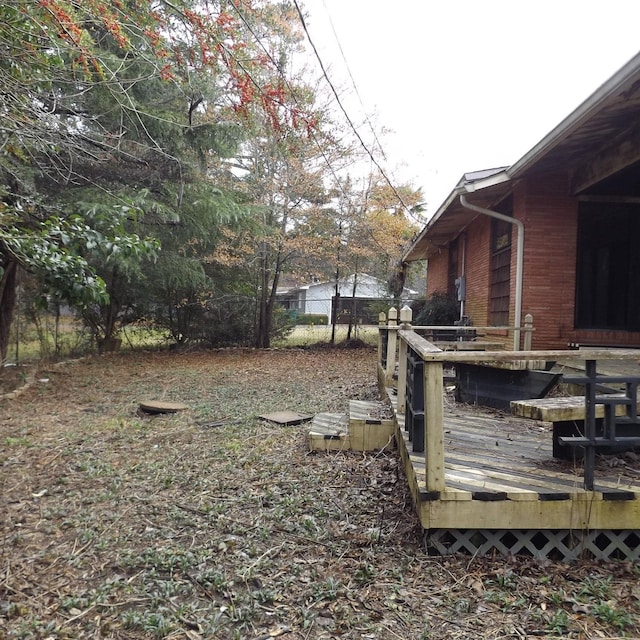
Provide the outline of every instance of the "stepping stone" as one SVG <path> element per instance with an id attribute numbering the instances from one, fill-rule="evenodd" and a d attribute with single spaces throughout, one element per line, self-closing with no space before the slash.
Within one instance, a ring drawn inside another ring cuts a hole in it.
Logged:
<path id="1" fill-rule="evenodd" d="M 314 416 L 310 415 L 300 414 L 293 411 L 285 410 L 257 416 L 261 419 L 279 424 L 284 426 L 301 424 L 302 423 L 310 420 Z"/>
<path id="2" fill-rule="evenodd" d="M 174 413 L 188 409 L 187 405 L 181 403 L 152 400 L 147 400 L 139 403 L 139 409 L 144 412 L 153 414 Z"/>

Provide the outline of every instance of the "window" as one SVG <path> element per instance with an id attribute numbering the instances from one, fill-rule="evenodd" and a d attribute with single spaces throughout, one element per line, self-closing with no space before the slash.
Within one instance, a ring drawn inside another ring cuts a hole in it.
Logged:
<path id="1" fill-rule="evenodd" d="M 640 213 L 637 205 L 622 203 L 608 203 L 582 202 L 579 209 L 578 228 L 578 246 L 576 276 L 576 305 L 575 324 L 578 329 L 640 330 L 640 255 L 637 250 L 640 233 Z"/>
<path id="2" fill-rule="evenodd" d="M 488 324 L 496 326 L 507 326 L 509 322 L 510 288 L 511 243 L 512 225 L 508 222 L 494 218 L 491 222 L 491 249 L 490 272 L 489 305 Z"/>

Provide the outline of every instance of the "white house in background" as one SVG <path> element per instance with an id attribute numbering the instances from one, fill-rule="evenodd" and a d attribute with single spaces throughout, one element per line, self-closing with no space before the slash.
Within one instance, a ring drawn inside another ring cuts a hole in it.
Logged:
<path id="1" fill-rule="evenodd" d="M 353 307 L 354 287 L 354 276 L 356 282 L 355 299 L 355 311 L 358 321 L 362 323 L 375 322 L 377 317 L 378 310 L 372 310 L 371 306 L 378 302 L 390 301 L 390 296 L 385 282 L 367 274 L 353 274 L 340 279 L 338 283 L 339 300 L 337 307 L 337 322 L 348 322 L 349 316 Z M 301 286 L 294 287 L 278 292 L 278 300 L 285 308 L 303 314 L 319 314 L 327 317 L 327 322 L 331 322 L 333 305 L 335 301 L 336 287 L 335 280 L 325 282 L 316 282 Z M 409 300 L 417 295 L 416 291 L 406 288 L 403 291 L 403 299 Z"/>

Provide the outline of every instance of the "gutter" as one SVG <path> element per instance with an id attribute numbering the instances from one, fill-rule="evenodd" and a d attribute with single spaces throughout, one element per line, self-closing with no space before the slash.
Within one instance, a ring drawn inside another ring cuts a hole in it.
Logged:
<path id="1" fill-rule="evenodd" d="M 514 340 L 514 351 L 520 351 L 520 345 L 521 324 L 522 308 L 523 274 L 524 238 L 524 225 L 521 221 L 509 216 L 469 203 L 466 199 L 465 195 L 461 193 L 459 197 L 460 203 L 463 207 L 472 211 L 494 218 L 507 222 L 516 226 L 518 232 L 517 237 L 516 260 L 516 280 L 515 303 Z"/>

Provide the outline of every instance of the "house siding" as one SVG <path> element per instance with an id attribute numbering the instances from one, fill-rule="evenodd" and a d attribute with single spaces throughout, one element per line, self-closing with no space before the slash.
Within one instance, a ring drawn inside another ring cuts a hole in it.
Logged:
<path id="1" fill-rule="evenodd" d="M 302 310 L 306 313 L 318 314 L 325 315 L 330 322 L 333 297 L 335 294 L 335 283 L 317 283 L 307 286 L 305 305 Z M 385 284 L 363 276 L 362 279 L 357 281 L 357 288 L 355 296 L 359 298 L 379 298 L 383 299 L 388 297 L 386 291 Z M 339 281 L 339 293 L 342 298 L 351 298 L 353 294 L 353 280 Z"/>
<path id="2" fill-rule="evenodd" d="M 577 200 L 568 195 L 568 178 L 562 174 L 544 174 L 514 184 L 513 215 L 525 224 L 522 311 L 522 321 L 526 314 L 532 314 L 535 328 L 532 343 L 534 348 L 565 348 L 568 343 L 576 340 L 574 324 L 575 276 L 577 225 Z M 491 246 L 491 217 L 479 215 L 465 230 L 461 239 L 465 259 L 466 297 L 464 312 L 475 326 L 488 326 Z M 447 279 L 447 252 L 443 251 L 429 259 L 428 294 L 438 290 L 446 291 Z M 517 271 L 517 229 L 513 229 L 512 238 L 510 286 L 511 290 L 509 325 L 515 324 L 515 298 Z M 506 339 L 506 332 L 501 330 L 487 330 L 487 339 Z"/>
<path id="3" fill-rule="evenodd" d="M 495 223 L 497 247 L 491 276 L 491 216 L 473 214 L 474 207 L 466 208 L 458 196 L 464 193 L 470 204 L 512 215 L 524 224 L 523 289 L 520 323 L 530 313 L 533 318 L 532 346 L 536 349 L 563 349 L 570 345 L 640 348 L 640 263 L 635 246 L 640 236 L 639 163 L 628 130 L 639 118 L 640 54 L 623 67 L 513 166 L 466 173 L 406 254 L 406 260 L 417 260 L 422 255 L 429 260 L 427 294 L 450 290 L 456 267 L 448 262 L 446 242 L 455 242 L 465 262 L 458 261 L 459 276 L 464 269 L 466 292 L 463 314 L 476 326 L 488 326 L 491 301 L 493 319 L 515 325 L 518 231 L 513 228 L 509 274 L 506 267 L 505 234 Z M 576 308 L 577 288 L 580 304 Z"/>
<path id="4" fill-rule="evenodd" d="M 640 333 L 625 331 L 575 330 L 575 303 L 577 247 L 578 199 L 569 194 L 569 174 L 537 174 L 516 185 L 514 191 L 514 210 L 525 226 L 523 314 L 532 313 L 535 330 L 532 343 L 534 348 L 560 349 L 572 344 L 623 346 L 637 346 L 640 342 Z"/>
<path id="5" fill-rule="evenodd" d="M 335 294 L 335 282 L 318 282 L 280 294 L 279 301 L 288 303 L 288 308 L 296 310 L 301 313 L 324 315 L 331 323 L 333 303 Z M 366 274 L 358 274 L 355 298 L 359 300 L 380 300 L 389 305 L 392 304 L 391 297 L 388 292 L 386 283 Z M 353 277 L 349 276 L 339 281 L 339 295 L 344 300 L 351 299 L 354 294 L 353 289 Z M 403 291 L 402 304 L 411 300 L 416 292 L 406 287 Z"/>
<path id="6" fill-rule="evenodd" d="M 449 253 L 447 249 L 443 249 L 436 254 L 429 258 L 427 273 L 427 286 L 426 291 L 427 297 L 436 292 L 446 293 L 448 288 L 448 257 Z"/>
<path id="7" fill-rule="evenodd" d="M 475 219 L 465 232 L 460 237 L 460 253 L 464 255 L 465 266 L 466 296 L 464 307 L 464 315 L 468 316 L 473 324 L 480 326 L 487 325 L 488 303 L 489 263 L 490 259 L 489 252 L 490 224 L 486 223 L 491 219 L 480 217 Z M 427 295 L 437 292 L 446 292 L 448 288 L 448 251 L 444 250 L 429 258 Z M 460 263 L 458 276 L 462 270 Z"/>
<path id="8" fill-rule="evenodd" d="M 490 241 L 491 219 L 485 216 L 477 216 L 465 232 L 465 270 L 466 290 L 465 315 L 469 317 L 472 324 L 479 326 L 486 326 L 488 322 L 490 266 Z"/>

